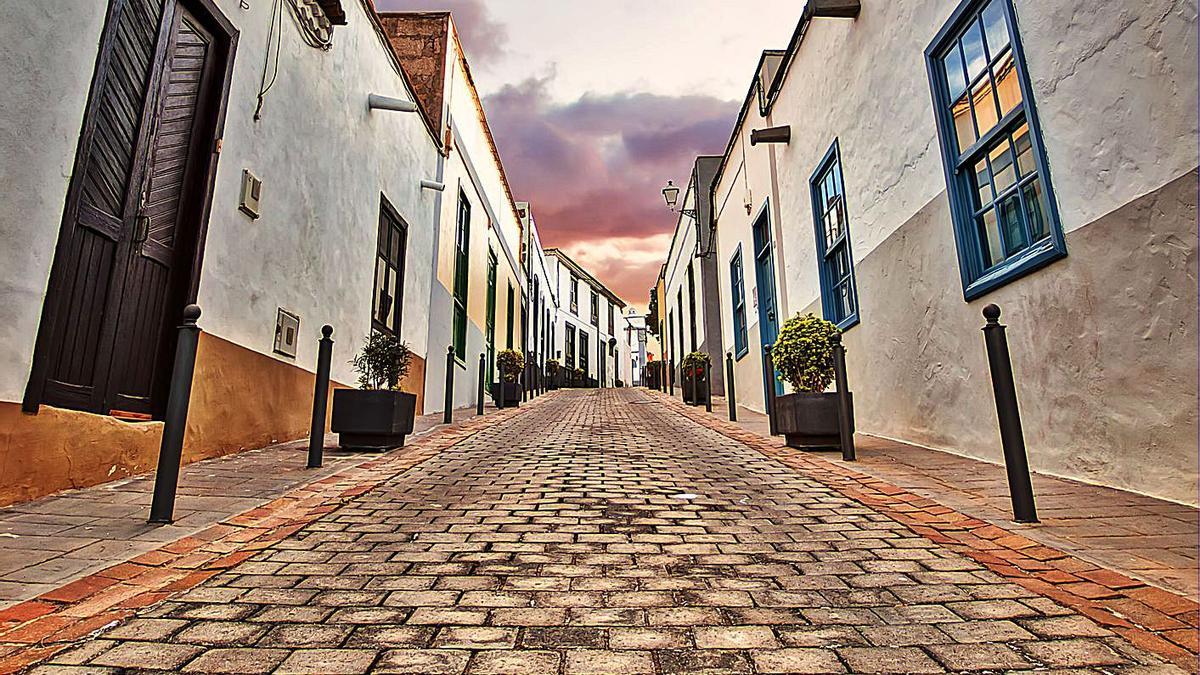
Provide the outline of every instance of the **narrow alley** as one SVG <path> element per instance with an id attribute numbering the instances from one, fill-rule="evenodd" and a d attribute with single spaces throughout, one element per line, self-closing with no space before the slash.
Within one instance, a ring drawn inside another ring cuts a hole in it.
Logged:
<path id="1" fill-rule="evenodd" d="M 972 670 L 1093 669 L 1097 672 L 1183 672 L 1084 616 L 1093 612 L 1069 608 L 916 531 L 887 513 L 848 497 L 816 473 L 799 470 L 765 450 L 653 391 L 626 389 L 566 390 L 440 436 L 434 433 L 374 462 L 398 468 L 376 484 L 341 479 L 350 496 L 335 506 L 313 507 L 319 517 L 268 545 L 247 544 L 238 564 L 216 565 L 189 591 L 176 584 L 135 615 L 48 656 L 35 673 L 176 671 L 258 673 L 708 673 L 942 672 Z"/>

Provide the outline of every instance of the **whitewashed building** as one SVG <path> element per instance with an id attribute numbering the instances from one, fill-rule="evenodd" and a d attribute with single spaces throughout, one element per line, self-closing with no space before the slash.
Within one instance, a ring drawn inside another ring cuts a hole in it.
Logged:
<path id="1" fill-rule="evenodd" d="M 527 202 L 518 202 L 518 210 L 522 215 L 524 237 L 522 255 L 527 291 L 525 331 L 527 338 L 525 349 L 531 368 L 526 388 L 536 389 L 541 387 L 546 362 L 554 357 L 553 352 L 559 308 L 558 294 L 549 272 L 549 267 L 531 207 Z"/>
<path id="2" fill-rule="evenodd" d="M 399 333 L 418 357 L 405 387 L 422 380 L 427 343 L 437 195 L 420 184 L 438 176 L 437 129 L 421 114 L 368 107 L 371 94 L 410 104 L 415 95 L 368 2 L 360 0 L 303 0 L 296 16 L 275 21 L 269 3 L 228 0 L 66 0 L 60 2 L 7 3 L 0 33 L 6 46 L 0 63 L 0 162 L 5 194 L 0 206 L 0 492 L 0 504 L 152 470 L 156 459 L 176 329 L 185 303 L 201 305 L 201 338 L 187 434 L 185 462 L 306 435 L 309 424 L 318 338 L 323 323 L 334 326 L 333 380 L 349 385 L 357 381 L 347 362 L 371 329 Z"/>
<path id="3" fill-rule="evenodd" d="M 545 253 L 549 278 L 561 304 L 553 330 L 555 356 L 562 367 L 568 370 L 582 369 L 590 384 L 607 387 L 614 386 L 620 375 L 619 365 L 624 361 L 629 348 L 623 334 L 624 324 L 622 313 L 627 304 L 559 248 L 546 248 Z"/>
<path id="4" fill-rule="evenodd" d="M 763 409 L 761 350 L 787 316 L 814 311 L 844 328 L 858 431 L 994 461 L 1002 457 L 982 336 L 982 307 L 996 303 L 1008 332 L 1030 461 L 1033 469 L 1189 503 L 1196 502 L 1196 305 L 1197 79 L 1195 10 L 1164 0 L 1118 5 L 1057 0 L 906 0 L 884 3 L 809 2 L 786 49 L 765 52 L 724 158 L 713 196 L 721 274 L 722 322 L 726 343 L 748 342 L 747 355 L 735 365 L 740 404 Z"/>
<path id="5" fill-rule="evenodd" d="M 440 143 L 433 180 L 442 187 L 433 199 L 434 276 L 430 287 L 428 340 L 430 357 L 423 384 L 425 413 L 445 409 L 445 389 L 448 348 L 453 347 L 454 408 L 476 404 L 480 358 L 483 353 L 487 382 L 499 381 L 495 353 L 508 349 L 521 350 L 524 342 L 521 308 L 526 289 L 519 249 L 524 238 L 521 219 L 450 12 L 387 12 L 380 17 L 392 45 L 412 79 L 420 105 L 430 119 Z"/>

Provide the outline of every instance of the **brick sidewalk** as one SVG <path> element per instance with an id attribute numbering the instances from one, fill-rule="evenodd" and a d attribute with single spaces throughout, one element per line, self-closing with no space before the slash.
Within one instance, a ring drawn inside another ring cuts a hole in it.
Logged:
<path id="1" fill-rule="evenodd" d="M 1200 538 L 1200 509 L 1137 494 L 1037 473 L 1031 475 L 1041 523 L 1032 526 L 1013 523 L 1006 475 L 1003 466 L 861 433 L 856 438 L 858 462 L 844 464 L 837 453 L 821 453 L 821 458 L 875 477 L 969 515 L 1010 530 L 1083 559 L 1190 598 L 1196 598 L 1200 590 L 1200 566 L 1196 557 Z M 765 437 L 769 435 L 767 417 L 739 406 L 737 426 Z M 713 416 L 727 421 L 729 411 L 723 398 L 713 400 Z"/>
<path id="2" fill-rule="evenodd" d="M 322 469 L 306 470 L 307 439 L 232 454 L 187 465 L 181 471 L 173 524 L 163 526 L 146 524 L 153 487 L 152 473 L 0 508 L 0 609 L 52 590 L 84 576 L 195 533 L 297 488 L 373 458 L 369 453 L 343 453 L 337 447 L 335 435 L 329 435 Z M 416 421 L 414 439 L 430 431 L 442 422 L 441 414 L 421 416 Z M 475 408 L 455 411 L 455 422 L 472 419 Z"/>
<path id="3" fill-rule="evenodd" d="M 457 673 L 942 672 L 950 670 L 1102 669 L 1107 672 L 1184 672 L 1129 642 L 1157 651 L 1169 630 L 1121 624 L 1074 603 L 1079 580 L 1048 580 L 1012 573 L 1030 560 L 1068 560 L 998 528 L 979 523 L 891 485 L 794 452 L 656 396 L 629 389 L 561 392 L 522 408 L 468 423 L 308 487 L 171 549 L 0 614 L 0 644 L 9 643 L 8 665 L 49 657 L 57 665 L 38 672 L 70 672 L 69 665 L 84 664 L 98 672 L 151 668 L 190 672 Z M 1095 573 L 1096 581 L 1121 586 L 1126 596 L 1146 586 Z M 1195 620 L 1195 607 L 1178 598 L 1173 621 Z M 1166 655 L 1190 669 L 1195 663 L 1176 651 Z M 1145 601 L 1165 610 L 1165 599 L 1146 595 Z"/>

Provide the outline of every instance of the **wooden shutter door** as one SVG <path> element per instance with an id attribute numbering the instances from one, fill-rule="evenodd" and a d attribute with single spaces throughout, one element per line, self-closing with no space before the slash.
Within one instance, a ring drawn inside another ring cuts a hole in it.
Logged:
<path id="1" fill-rule="evenodd" d="M 202 171 L 206 162 L 199 161 L 208 151 L 202 114 L 213 76 L 214 37 L 181 6 L 174 13 L 161 80 L 150 121 L 151 128 L 144 175 L 120 303 L 117 337 L 114 348 L 110 408 L 140 413 L 154 413 L 154 394 L 169 376 L 171 326 L 178 322 L 182 307 L 182 281 L 179 271 L 188 269 L 195 238 L 192 220 L 184 218 L 184 207 L 196 198 L 197 173 Z"/>
<path id="2" fill-rule="evenodd" d="M 152 75 L 162 14 L 162 0 L 115 0 L 110 11 L 108 27 L 101 50 L 67 210 L 48 297 L 53 304 L 47 340 L 40 346 L 45 348 L 45 378 L 42 399 L 49 404 L 98 411 L 104 409 L 105 381 L 112 345 L 111 328 L 115 321 L 112 299 L 118 293 L 125 266 L 122 252 L 130 236 L 133 202 L 130 187 L 140 169 L 137 154 L 144 125 L 144 104 Z"/>

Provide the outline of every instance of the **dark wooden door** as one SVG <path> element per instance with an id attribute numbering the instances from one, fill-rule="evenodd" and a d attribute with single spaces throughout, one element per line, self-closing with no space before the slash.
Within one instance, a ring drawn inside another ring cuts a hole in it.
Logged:
<path id="1" fill-rule="evenodd" d="M 46 301 L 26 408 L 42 403 L 103 413 L 115 410 L 147 415 L 159 412 L 172 334 L 165 327 L 178 320 L 191 271 L 201 210 L 189 202 L 200 199 L 211 153 L 202 144 L 212 142 L 218 83 L 214 37 L 176 0 L 112 0 Z"/>
<path id="2" fill-rule="evenodd" d="M 196 198 L 197 174 L 203 172 L 206 140 L 204 115 L 214 74 L 213 36 L 182 6 L 175 11 L 156 99 L 146 155 L 146 168 L 139 197 L 120 301 L 108 405 L 111 409 L 151 414 L 159 402 L 154 396 L 169 375 L 171 325 L 178 322 L 195 241 L 195 221 L 184 218 L 186 212 L 195 213 L 199 209 L 185 208 Z"/>

